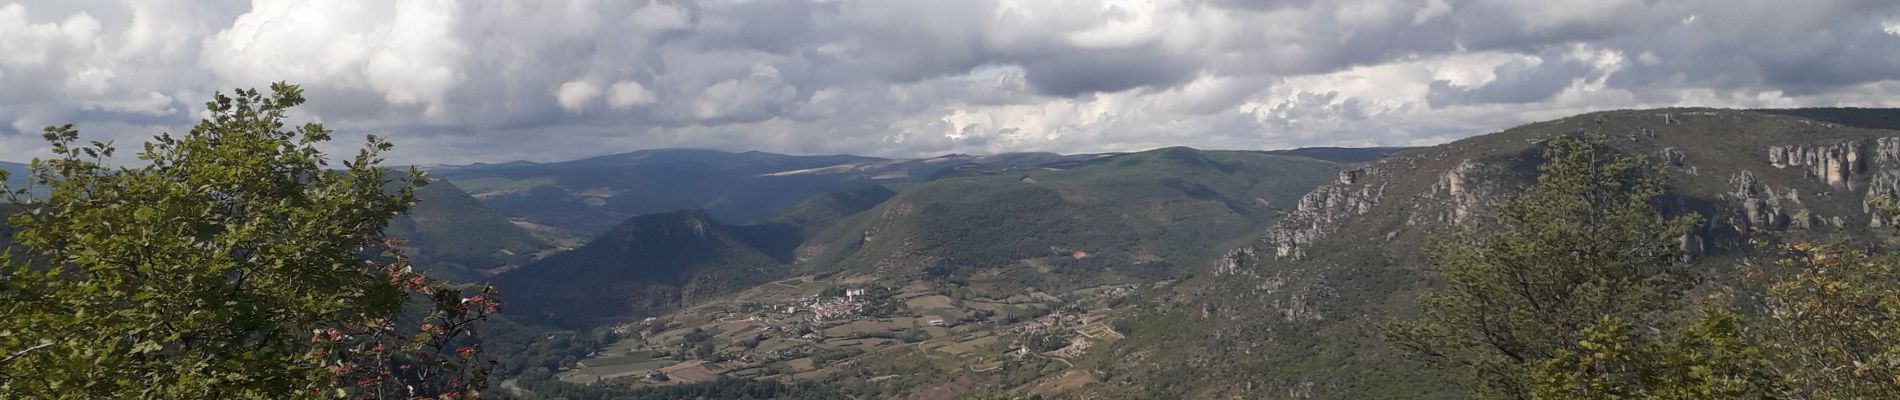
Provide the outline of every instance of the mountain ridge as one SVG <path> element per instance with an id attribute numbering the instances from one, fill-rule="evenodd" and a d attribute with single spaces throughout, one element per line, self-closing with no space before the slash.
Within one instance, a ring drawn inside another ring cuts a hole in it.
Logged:
<path id="1" fill-rule="evenodd" d="M 564 326 L 584 326 L 649 316 L 699 299 L 754 285 L 781 274 L 779 262 L 752 247 L 733 227 L 721 224 L 703 210 L 683 210 L 635 217 L 617 225 L 602 236 L 574 250 L 549 256 L 524 267 L 497 275 L 492 282 L 510 296 L 510 313 L 526 316 L 525 320 Z"/>
<path id="2" fill-rule="evenodd" d="M 1746 252 L 1750 235 L 1812 238 L 1838 234 L 1864 235 L 1893 225 L 1868 214 L 1865 203 L 1871 196 L 1893 193 L 1900 176 L 1900 131 L 1868 129 L 1768 112 L 1690 108 L 1597 112 L 1530 124 L 1442 145 L 1397 152 L 1302 196 L 1298 211 L 1268 228 L 1256 242 L 1227 252 L 1207 273 L 1170 291 L 1183 301 L 1156 304 L 1143 319 L 1182 319 L 1192 329 L 1176 342 L 1137 338 L 1098 355 L 1094 362 L 1115 364 L 1140 354 L 1182 353 L 1197 356 L 1147 361 L 1186 371 L 1181 385 L 1105 386 L 1100 391 L 1129 390 L 1154 395 L 1211 397 L 1249 393 L 1288 393 L 1307 398 L 1460 398 L 1460 390 L 1441 384 L 1449 378 L 1409 363 L 1377 337 L 1374 322 L 1411 313 L 1417 295 L 1432 279 L 1420 254 L 1425 238 L 1486 226 L 1495 206 L 1534 181 L 1541 143 L 1555 136 L 1588 133 L 1605 135 L 1614 149 L 1665 167 L 1670 173 L 1669 192 L 1659 206 L 1667 215 L 1701 214 L 1706 222 L 1680 241 L 1707 271 L 1718 271 Z M 1131 381 L 1161 382 L 1154 371 L 1143 371 Z"/>

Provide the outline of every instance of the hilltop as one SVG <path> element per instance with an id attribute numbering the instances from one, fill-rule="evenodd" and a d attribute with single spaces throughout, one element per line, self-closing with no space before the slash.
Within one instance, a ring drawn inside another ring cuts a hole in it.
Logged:
<path id="1" fill-rule="evenodd" d="M 1244 238 L 1254 229 L 1292 210 L 1297 195 L 1337 176 L 1338 164 L 1304 158 L 1273 156 L 1244 152 L 1206 151 L 1178 147 L 1109 156 L 1082 162 L 1065 169 L 1049 168 L 952 176 L 909 188 L 878 207 L 826 231 L 799 249 L 799 256 L 813 271 L 903 279 L 924 276 L 1013 280 L 1033 286 L 1074 288 L 1118 280 L 1145 281 L 1179 275 L 1190 265 L 1212 259 L 1220 244 Z"/>
<path id="2" fill-rule="evenodd" d="M 874 397 L 903 393 L 939 378 L 1004 364 L 998 356 L 1031 340 L 1040 351 L 1054 351 L 1078 332 L 1118 336 L 1103 323 L 1119 313 L 1111 305 L 1135 299 L 1142 287 L 1190 275 L 1196 266 L 1213 262 L 1225 248 L 1246 243 L 1262 226 L 1295 210 L 1297 197 L 1355 165 L 1257 152 L 1167 148 L 1029 168 L 956 171 L 927 180 L 830 193 L 787 208 L 767 223 L 739 226 L 715 224 L 707 213 L 691 212 L 643 216 L 627 223 L 703 234 L 639 238 L 618 228 L 577 251 L 558 255 L 497 277 L 514 300 L 531 299 L 534 318 L 589 313 L 574 323 L 609 323 L 629 336 L 560 376 L 571 383 L 632 378 L 644 385 L 667 383 L 637 378 L 661 370 L 674 382 L 736 377 L 846 378 L 858 369 L 904 368 L 903 378 L 877 382 Z M 664 251 L 689 247 L 709 257 L 734 261 L 678 260 Z M 1047 333 L 1024 336 L 1024 329 Z"/>
<path id="3" fill-rule="evenodd" d="M 703 211 L 689 210 L 642 216 L 627 220 L 579 249 L 554 255 L 495 277 L 494 283 L 510 296 L 509 312 L 529 321 L 572 326 L 581 326 L 634 319 L 666 311 L 678 305 L 756 285 L 782 274 L 780 264 L 742 239 L 736 228 L 720 224 Z"/>
<path id="4" fill-rule="evenodd" d="M 406 248 L 414 265 L 434 278 L 467 282 L 480 281 L 491 275 L 525 264 L 546 253 L 557 250 L 551 241 L 513 223 L 446 180 L 436 179 L 417 191 L 418 204 L 406 215 L 393 218 L 384 232 L 388 237 L 407 241 Z"/>
<path id="5" fill-rule="evenodd" d="M 758 152 L 736 153 L 694 149 L 657 149 L 553 163 L 522 162 L 430 167 L 430 173 L 455 183 L 504 215 L 581 238 L 598 235 L 622 220 L 636 216 L 687 209 L 701 209 L 726 224 L 750 224 L 764 222 L 781 210 L 812 196 L 881 184 L 924 181 L 948 169 L 999 169 L 1032 166 L 1085 157 L 1038 153 L 1005 154 L 988 156 L 949 155 L 935 158 L 898 160 L 846 155 L 788 155 Z"/>
<path id="6" fill-rule="evenodd" d="M 1106 283 L 1160 279 L 1184 273 L 1182 266 L 1211 261 L 1221 247 L 1206 243 L 1236 243 L 1255 227 L 1289 211 L 1297 194 L 1337 176 L 1337 165 L 1319 160 L 1244 152 L 1207 152 L 1182 147 L 1102 157 L 1061 168 L 970 171 L 891 189 L 878 184 L 816 196 L 780 211 L 779 216 L 755 225 L 728 225 L 706 212 L 695 210 L 636 216 L 573 252 L 556 255 L 496 278 L 518 298 L 561 297 L 568 303 L 636 304 L 631 307 L 612 306 L 567 308 L 564 312 L 594 322 L 652 314 L 692 300 L 747 287 L 744 282 L 806 274 L 838 275 L 861 281 L 887 281 L 896 287 L 914 279 L 982 280 L 1011 287 L 1078 288 Z M 636 282 L 649 289 L 591 294 L 590 290 L 568 288 Z M 677 252 L 689 248 L 705 251 L 704 259 Z M 729 267 L 748 272 L 740 274 L 714 272 Z M 695 235 L 668 235 L 675 231 L 692 231 Z"/>
<path id="7" fill-rule="evenodd" d="M 1009 170 L 946 170 L 927 180 L 817 198 L 782 215 L 778 231 L 797 240 L 789 257 L 780 253 L 767 283 L 694 302 L 650 321 L 617 325 L 636 334 L 560 376 L 571 383 L 619 379 L 637 386 L 667 384 L 639 377 L 658 372 L 691 382 L 723 376 L 822 381 L 871 398 L 923 391 L 953 398 L 978 392 L 1140 398 L 1279 397 L 1302 398 L 1461 398 L 1463 393 L 1438 372 L 1413 363 L 1379 339 L 1376 323 L 1413 313 L 1418 292 L 1432 284 L 1421 249 L 1430 238 L 1463 230 L 1487 230 L 1494 207 L 1534 181 L 1542 143 L 1559 135 L 1603 134 L 1615 148 L 1666 167 L 1671 185 L 1660 207 L 1667 215 L 1701 214 L 1705 223 L 1679 241 L 1710 276 L 1718 276 L 1751 252 L 1749 238 L 1883 237 L 1894 225 L 1867 212 L 1870 197 L 1900 195 L 1900 136 L 1889 110 L 1760 110 L 1666 109 L 1610 111 L 1536 123 L 1433 147 L 1402 149 L 1320 149 L 1273 152 L 1228 152 L 1170 148 Z"/>
<path id="8" fill-rule="evenodd" d="M 1158 301 L 1125 324 L 1136 327 L 1164 323 L 1193 329 L 1131 333 L 1129 339 L 1083 363 L 1121 377 L 1096 391 L 1132 397 L 1155 396 L 1213 397 L 1251 393 L 1272 393 L 1305 398 L 1458 398 L 1462 392 L 1443 384 L 1446 378 L 1409 363 L 1378 339 L 1373 323 L 1411 312 L 1418 291 L 1430 284 L 1420 247 L 1430 238 L 1464 229 L 1484 229 L 1495 206 L 1533 181 L 1541 143 L 1553 137 L 1587 132 L 1605 134 L 1617 149 L 1668 167 L 1671 182 L 1663 209 L 1669 215 L 1700 214 L 1707 222 L 1681 241 L 1713 275 L 1749 252 L 1748 237 L 1765 234 L 1785 237 L 1870 236 L 1894 225 L 1868 213 L 1867 199 L 1900 191 L 1900 132 L 1859 127 L 1828 121 L 1858 121 L 1865 126 L 1892 126 L 1891 110 L 1753 111 L 1698 109 L 1666 109 L 1600 112 L 1533 124 L 1437 146 L 1397 152 L 1303 196 L 1298 210 L 1265 230 L 1257 241 L 1231 251 L 1202 276 L 1173 288 L 1177 301 Z M 1826 114 L 1828 122 L 1792 116 Z M 1129 368 L 1136 362 L 1160 365 L 1154 368 Z"/>

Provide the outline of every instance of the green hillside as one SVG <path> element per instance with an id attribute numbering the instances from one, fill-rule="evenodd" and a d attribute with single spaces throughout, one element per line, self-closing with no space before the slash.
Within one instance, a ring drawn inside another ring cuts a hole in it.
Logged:
<path id="1" fill-rule="evenodd" d="M 1408 149 L 1403 147 L 1344 148 L 1340 147 L 1310 147 L 1293 149 L 1264 151 L 1262 153 L 1274 155 L 1305 157 L 1340 163 L 1365 163 L 1375 161 L 1393 153 Z"/>
<path id="2" fill-rule="evenodd" d="M 773 218 L 772 222 L 796 226 L 809 229 L 826 227 L 859 212 L 873 208 L 898 194 L 886 186 L 879 185 L 830 193 L 814 197 L 782 210 Z"/>
<path id="3" fill-rule="evenodd" d="M 1438 146 L 1401 151 L 1365 167 L 1354 180 L 1326 185 L 1304 197 L 1301 209 L 1262 232 L 1258 241 L 1231 251 L 1204 274 L 1179 285 L 1131 318 L 1117 323 L 1135 333 L 1081 363 L 1119 377 L 1093 392 L 1119 398 L 1203 398 L 1267 394 L 1326 399 L 1395 398 L 1459 398 L 1464 393 L 1445 376 L 1408 361 L 1379 338 L 1374 323 L 1413 312 L 1418 292 L 1432 283 L 1420 248 L 1429 238 L 1488 225 L 1492 208 L 1531 182 L 1539 162 L 1539 145 L 1550 138 L 1584 132 L 1602 133 L 1620 150 L 1669 167 L 1670 191 L 1661 207 L 1668 215 L 1701 214 L 1707 222 L 1681 241 L 1713 277 L 1730 270 L 1750 251 L 1748 238 L 1759 233 L 1786 238 L 1874 237 L 1892 224 L 1871 217 L 1864 203 L 1871 197 L 1894 192 L 1900 166 L 1900 132 L 1863 128 L 1772 113 L 1700 109 L 1664 109 L 1594 113 L 1534 124 Z M 1831 109 L 1828 118 L 1845 121 L 1880 121 L 1881 117 Z"/>
<path id="4" fill-rule="evenodd" d="M 387 237 L 406 240 L 413 264 L 435 278 L 459 281 L 480 281 L 488 275 L 484 270 L 506 269 L 532 261 L 540 253 L 554 247 L 547 241 L 516 225 L 473 198 L 449 181 L 435 180 L 417 192 L 419 202 L 408 215 L 392 219 L 385 232 Z"/>
<path id="5" fill-rule="evenodd" d="M 859 213 L 871 209 L 898 194 L 882 184 L 815 196 L 785 209 L 768 222 L 737 227 L 739 234 L 756 249 L 769 255 L 783 263 L 790 263 L 810 261 L 808 257 L 797 254 L 799 248 L 811 238 Z"/>
<path id="6" fill-rule="evenodd" d="M 510 308 L 558 323 L 594 323 L 645 316 L 771 279 L 809 273 L 858 276 L 898 284 L 913 279 L 980 281 L 982 286 L 1068 288 L 1112 282 L 1135 282 L 1178 277 L 1249 238 L 1260 226 L 1291 210 L 1299 194 L 1338 177 L 1338 165 L 1309 158 L 1172 148 L 1092 159 L 1069 168 L 978 172 L 903 186 L 900 192 L 876 185 L 814 197 L 786 209 L 768 223 L 734 226 L 718 223 L 709 213 L 686 211 L 634 217 L 579 249 L 548 258 L 495 278 L 515 301 Z"/>
<path id="7" fill-rule="evenodd" d="M 495 277 L 494 282 L 508 297 L 508 312 L 525 321 L 570 326 L 579 326 L 628 320 L 653 315 L 679 306 L 765 282 L 785 272 L 776 260 L 752 248 L 733 228 L 720 224 L 704 211 L 690 210 L 633 217 L 578 249 L 554 255 Z"/>
<path id="8" fill-rule="evenodd" d="M 1177 276 L 1213 258 L 1222 249 L 1250 237 L 1259 227 L 1292 210 L 1298 195 L 1337 177 L 1338 165 L 1314 159 L 1265 155 L 1258 153 L 1168 148 L 1096 159 L 1062 170 L 1042 169 L 950 177 L 911 187 L 882 206 L 820 234 L 802 250 L 814 270 L 897 278 L 924 276 L 966 278 L 980 274 L 1042 287 L 1066 287 L 1125 279 L 1145 281 Z"/>
<path id="9" fill-rule="evenodd" d="M 635 332 L 556 376 L 562 382 L 587 383 L 618 376 L 636 388 L 671 385 L 640 371 L 659 368 L 701 368 L 720 377 L 824 383 L 859 398 L 893 398 L 942 386 L 945 399 L 972 395 L 1007 381 L 1011 387 L 1070 375 L 1066 360 L 1046 355 L 1074 339 L 1090 344 L 1119 337 L 1106 323 L 1124 314 L 1121 304 L 1139 299 L 1155 285 L 1194 275 L 1229 248 L 1252 241 L 1263 226 L 1297 210 L 1299 196 L 1324 183 L 1338 181 L 1345 166 L 1311 157 L 1270 155 L 1260 152 L 1168 148 L 1136 153 L 1080 157 L 1032 168 L 994 169 L 962 163 L 938 170 L 933 179 L 831 193 L 788 207 L 768 223 L 723 227 L 702 213 L 684 212 L 637 217 L 576 251 L 560 254 L 497 277 L 518 319 L 568 325 L 619 324 Z M 1026 357 L 1017 352 L 1027 340 L 1041 353 Z"/>

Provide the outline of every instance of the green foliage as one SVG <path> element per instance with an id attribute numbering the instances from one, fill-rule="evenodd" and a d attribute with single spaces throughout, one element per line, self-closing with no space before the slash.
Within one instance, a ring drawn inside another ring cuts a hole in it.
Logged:
<path id="1" fill-rule="evenodd" d="M 1900 257 L 1888 251 L 1872 251 L 1861 246 L 1844 244 L 1796 244 L 1787 246 L 1772 268 L 1762 274 L 1778 276 L 1766 287 L 1766 316 L 1760 327 L 1762 345 L 1790 382 L 1794 397 L 1852 399 L 1900 398 Z"/>
<path id="2" fill-rule="evenodd" d="M 28 165 L 5 162 L 0 162 L 0 187 L 12 189 L 32 189 L 29 180 L 32 174 Z M 7 199 L 0 199 L 0 203 L 6 203 Z M 35 191 L 36 195 L 40 191 Z"/>
<path id="3" fill-rule="evenodd" d="M 485 372 L 476 362 L 479 348 L 456 346 L 495 306 L 491 296 L 463 299 L 461 291 L 440 287 L 408 271 L 399 253 L 387 263 L 365 263 L 364 250 L 380 243 L 386 221 L 409 210 L 424 176 L 413 171 L 390 191 L 390 173 L 380 165 L 390 143 L 375 137 L 340 170 L 331 170 L 317 146 L 331 135 L 318 123 L 287 129 L 283 119 L 304 98 L 296 86 L 275 84 L 270 95 L 247 89 L 206 104 L 209 117 L 180 138 L 163 133 L 144 145 L 136 168 L 105 166 L 116 150 L 110 143 L 82 143 L 72 126 L 49 127 L 44 133 L 56 157 L 32 162 L 30 181 L 46 190 L 42 197 L 16 189 L 7 196 L 26 211 L 8 217 L 17 241 L 31 256 L 0 260 L 0 398 L 231 398 L 356 397 L 462 395 L 482 388 Z M 417 318 L 428 326 L 413 334 L 392 324 L 413 293 L 430 307 Z"/>
<path id="4" fill-rule="evenodd" d="M 562 365 L 562 360 L 584 358 L 604 348 L 611 342 L 612 336 L 579 333 L 574 331 L 524 324 L 518 322 L 502 314 L 491 319 L 481 332 L 479 342 L 491 358 L 497 362 L 493 373 L 500 377 L 518 376 L 536 369 L 556 371 L 572 365 Z"/>
<path id="5" fill-rule="evenodd" d="M 1522 195 L 1503 204 L 1499 212 L 1502 230 L 1486 237 L 1468 233 L 1434 243 L 1427 251 L 1442 283 L 1420 298 L 1422 314 L 1418 319 L 1388 324 L 1384 330 L 1389 341 L 1430 362 L 1462 372 L 1475 396 L 1486 398 L 1526 398 L 1530 393 L 1530 371 L 1572 344 L 1579 343 L 1586 327 L 1604 317 L 1645 325 L 1656 312 L 1671 309 L 1678 291 L 1689 281 L 1677 239 L 1698 223 L 1693 217 L 1664 219 L 1653 205 L 1664 189 L 1660 170 L 1608 148 L 1600 136 L 1569 137 L 1549 141 L 1539 180 Z"/>
<path id="6" fill-rule="evenodd" d="M 1533 372 L 1533 397 L 1544 399 L 1771 399 L 1783 392 L 1782 383 L 1760 349 L 1746 339 L 1742 315 L 1728 309 L 1710 308 L 1691 325 L 1682 330 L 1651 334 L 1616 317 L 1606 316 L 1584 328 L 1576 345 L 1561 349 Z"/>

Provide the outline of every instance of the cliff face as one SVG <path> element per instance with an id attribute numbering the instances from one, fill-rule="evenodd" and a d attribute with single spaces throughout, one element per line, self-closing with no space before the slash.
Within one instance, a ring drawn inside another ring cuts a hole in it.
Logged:
<path id="1" fill-rule="evenodd" d="M 1296 209 L 1267 232 L 1265 242 L 1276 257 L 1289 258 L 1298 258 L 1304 255 L 1304 246 L 1324 236 L 1340 223 L 1343 218 L 1367 213 L 1379 202 L 1384 192 L 1384 184 L 1371 184 L 1367 177 L 1375 172 L 1371 170 L 1359 170 L 1343 176 L 1339 182 L 1323 186 L 1301 197 L 1296 204 Z"/>
<path id="2" fill-rule="evenodd" d="M 1835 197 L 1858 200 L 1858 209 L 1843 213 L 1816 212 L 1803 203 L 1801 190 L 1794 187 L 1776 187 L 1758 177 L 1753 170 L 1743 169 L 1729 180 L 1736 189 L 1725 197 L 1741 205 L 1740 213 L 1729 216 L 1728 225 L 1739 232 L 1757 229 L 1772 231 L 1823 229 L 1886 228 L 1894 226 L 1893 221 L 1876 214 L 1874 207 L 1885 199 L 1900 198 L 1900 137 L 1872 137 L 1827 142 L 1773 146 L 1767 148 L 1767 164 L 1773 168 L 1798 172 L 1809 181 L 1826 185 L 1827 190 L 1810 193 L 1810 199 L 1818 196 L 1833 202 Z M 1864 220 L 1865 226 L 1854 226 Z"/>
<path id="3" fill-rule="evenodd" d="M 1859 128 L 1786 116 L 1742 111 L 1673 109 L 1597 113 L 1530 125 L 1434 147 L 1398 152 L 1306 194 L 1295 209 L 1250 244 L 1230 251 L 1214 263 L 1207 278 L 1185 285 L 1184 296 L 1197 306 L 1206 345 L 1194 350 L 1207 354 L 1208 371 L 1243 374 L 1208 383 L 1199 397 L 1296 390 L 1316 398 L 1371 398 L 1396 392 L 1415 397 L 1457 397 L 1456 391 L 1441 384 L 1446 378 L 1409 363 L 1378 339 L 1373 323 L 1412 312 L 1417 294 L 1432 281 L 1422 247 L 1431 238 L 1467 229 L 1483 232 L 1492 222 L 1496 206 L 1534 182 L 1542 143 L 1556 136 L 1590 132 L 1604 134 L 1619 151 L 1643 157 L 1668 171 L 1669 191 L 1659 206 L 1668 215 L 1701 214 L 1705 224 L 1680 240 L 1693 256 L 1732 254 L 1745 248 L 1751 235 L 1805 236 L 1874 234 L 1900 223 L 1874 216 L 1871 205 L 1884 198 L 1900 198 L 1900 131 Z M 1327 373 L 1284 365 L 1291 360 L 1351 374 Z M 1729 258 L 1703 257 L 1712 263 Z M 1243 387 L 1221 382 L 1250 382 Z"/>

